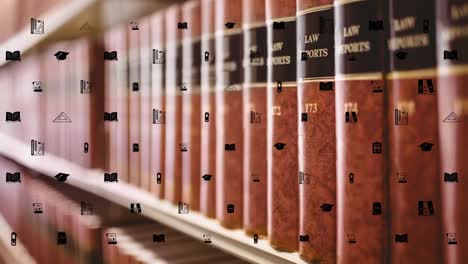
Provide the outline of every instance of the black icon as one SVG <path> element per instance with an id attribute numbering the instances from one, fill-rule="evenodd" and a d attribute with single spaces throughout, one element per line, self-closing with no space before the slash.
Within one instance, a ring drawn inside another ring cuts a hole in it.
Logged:
<path id="1" fill-rule="evenodd" d="M 447 51 L 446 49 L 444 52 L 444 60 L 457 60 L 458 58 L 458 54 L 457 50 Z"/>
<path id="2" fill-rule="evenodd" d="M 279 81 L 277 83 L 277 92 L 281 92 L 282 90 L 282 83 L 283 82 Z"/>
<path id="3" fill-rule="evenodd" d="M 16 246 L 17 238 L 17 233 L 15 232 L 11 232 L 11 238 L 10 236 L 11 240 L 11 246 Z"/>
<path id="4" fill-rule="evenodd" d="M 165 242 L 165 235 L 163 234 L 153 234 L 153 242 L 154 242 L 157 243 L 155 242 L 160 243 Z"/>
<path id="5" fill-rule="evenodd" d="M 188 23 L 186 22 L 178 22 L 178 29 L 188 29 Z"/>
<path id="6" fill-rule="evenodd" d="M 250 123 L 255 124 L 255 123 L 257 124 L 261 123 L 261 113 L 258 113 L 254 111 L 250 111 Z"/>
<path id="7" fill-rule="evenodd" d="M 375 154 L 381 154 L 382 152 L 382 143 L 380 142 L 373 142 L 372 145 L 372 153 Z"/>
<path id="8" fill-rule="evenodd" d="M 445 172 L 444 175 L 444 182 L 458 182 L 458 174 L 457 172 L 449 173 Z"/>
<path id="9" fill-rule="evenodd" d="M 330 212 L 332 209 L 334 205 L 326 203 L 323 204 L 319 207 L 321 208 L 323 212 Z"/>
<path id="10" fill-rule="evenodd" d="M 6 112 L 6 122 L 21 122 L 20 112 L 18 111 L 14 112 Z"/>
<path id="11" fill-rule="evenodd" d="M 132 91 L 139 91 L 139 83 L 137 82 L 133 82 L 132 85 Z"/>
<path id="12" fill-rule="evenodd" d="M 165 62 L 165 52 L 161 50 L 153 49 L 152 60 L 154 65 L 155 64 L 164 64 Z"/>
<path id="13" fill-rule="evenodd" d="M 178 204 L 178 213 L 181 214 L 188 214 L 189 212 L 189 204 L 185 203 L 179 201 Z"/>
<path id="14" fill-rule="evenodd" d="M 85 22 L 80 28 L 80 30 L 92 30 L 92 29 L 91 25 L 87 22 Z"/>
<path id="15" fill-rule="evenodd" d="M 434 145 L 434 144 L 426 142 L 424 142 L 420 144 L 419 147 L 423 152 L 427 152 L 432 150 L 432 148 Z"/>
<path id="16" fill-rule="evenodd" d="M 55 53 L 54 56 L 56 56 L 57 60 L 64 60 L 66 59 L 68 54 L 69 54 L 69 52 L 59 51 Z"/>
<path id="17" fill-rule="evenodd" d="M 112 51 L 110 52 L 104 51 L 104 60 L 116 60 L 116 61 L 118 60 L 117 55 L 117 51 Z"/>
<path id="18" fill-rule="evenodd" d="M 382 206 L 380 202 L 373 202 L 372 207 L 372 215 L 382 215 Z"/>
<path id="19" fill-rule="evenodd" d="M 395 242 L 398 243 L 408 243 L 408 234 L 395 234 Z"/>
<path id="20" fill-rule="evenodd" d="M 186 82 L 182 82 L 180 88 L 181 91 L 187 91 L 187 83 Z"/>
<path id="21" fill-rule="evenodd" d="M 165 112 L 160 110 L 154 109 L 153 110 L 153 124 L 164 124 L 165 122 Z"/>
<path id="22" fill-rule="evenodd" d="M 118 182 L 118 176 L 117 172 L 114 172 L 110 173 L 104 173 L 104 182 Z"/>
<path id="23" fill-rule="evenodd" d="M 395 121 L 395 125 L 408 125 L 409 115 L 408 111 L 403 108 L 401 109 L 395 109 L 395 113 L 394 115 Z"/>
<path id="24" fill-rule="evenodd" d="M 6 175 L 6 182 L 9 183 L 21 183 L 21 177 L 20 172 L 16 172 L 12 173 L 7 172 Z"/>
<path id="25" fill-rule="evenodd" d="M 333 83 L 331 82 L 320 82 L 319 86 L 319 90 L 322 91 L 332 91 L 333 89 Z"/>
<path id="26" fill-rule="evenodd" d="M 299 235 L 299 241 L 302 242 L 309 242 L 309 235 Z"/>
<path id="27" fill-rule="evenodd" d="M 40 203 L 33 203 L 33 212 L 36 214 L 41 214 L 43 213 L 42 208 L 42 204 Z"/>
<path id="28" fill-rule="evenodd" d="M 93 209 L 92 205 L 90 205 L 92 204 L 87 202 L 81 201 L 80 203 L 81 207 L 81 211 L 80 209 L 81 215 L 92 215 Z"/>
<path id="29" fill-rule="evenodd" d="M 46 143 L 34 140 L 31 140 L 31 156 L 44 156 L 45 144 Z"/>
<path id="30" fill-rule="evenodd" d="M 406 58 L 407 54 L 408 53 L 401 51 L 399 51 L 395 53 L 395 57 L 397 57 L 397 59 L 402 60 L 404 60 Z"/>
<path id="31" fill-rule="evenodd" d="M 300 171 L 299 174 L 299 184 L 310 184 L 310 177 L 309 173 L 304 172 Z"/>
<path id="32" fill-rule="evenodd" d="M 71 121 L 69 117 L 63 112 L 62 112 L 51 122 L 56 123 L 71 123 Z"/>
<path id="33" fill-rule="evenodd" d="M 231 29 L 235 26 L 235 23 L 231 22 L 227 22 L 225 25 L 226 28 Z"/>
<path id="34" fill-rule="evenodd" d="M 431 79 L 423 80 L 424 79 L 419 79 L 418 82 L 418 94 L 427 95 L 434 95 L 436 91 L 435 92 L 435 88 Z M 424 81 L 426 81 L 427 86 L 424 86 Z"/>
<path id="35" fill-rule="evenodd" d="M 6 60 L 9 61 L 21 61 L 20 55 L 20 51 L 16 51 L 10 52 L 11 51 L 6 51 Z"/>
<path id="36" fill-rule="evenodd" d="M 209 116 L 210 116 L 209 112 L 205 112 L 204 114 L 204 118 L 205 122 L 209 122 Z"/>
<path id="37" fill-rule="evenodd" d="M 308 120 L 308 114 L 306 113 L 301 113 L 301 122 L 307 122 Z"/>
<path id="38" fill-rule="evenodd" d="M 44 20 L 34 19 L 36 18 L 31 18 L 30 26 L 30 30 L 31 34 L 44 34 Z"/>
<path id="39" fill-rule="evenodd" d="M 356 235 L 353 233 L 349 233 L 348 235 L 347 233 L 348 243 L 355 244 L 356 242 Z"/>
<path id="40" fill-rule="evenodd" d="M 235 144 L 225 144 L 225 151 L 235 151 Z"/>
<path id="41" fill-rule="evenodd" d="M 89 151 L 89 143 L 85 142 L 84 145 L 84 153 L 88 153 Z"/>
<path id="42" fill-rule="evenodd" d="M 104 121 L 118 121 L 118 113 L 116 112 L 110 112 L 112 113 L 105 112 L 104 115 Z"/>
<path id="43" fill-rule="evenodd" d="M 454 122 L 452 123 L 460 122 L 460 120 L 457 115 L 453 112 L 452 112 L 442 121 L 445 122 Z"/>
<path id="44" fill-rule="evenodd" d="M 234 208 L 236 207 L 232 204 L 228 204 L 227 207 L 227 213 L 234 213 Z"/>
<path id="45" fill-rule="evenodd" d="M 434 214 L 434 209 L 433 202 L 431 201 L 418 201 L 418 215 L 423 216 L 435 215 Z"/>
<path id="46" fill-rule="evenodd" d="M 66 245 L 67 243 L 67 241 L 66 232 L 57 232 L 57 245 Z"/>
<path id="47" fill-rule="evenodd" d="M 396 175 L 397 175 L 398 183 L 407 183 L 407 177 L 406 173 L 397 172 Z"/>
<path id="48" fill-rule="evenodd" d="M 132 151 L 135 152 L 139 152 L 139 144 L 138 143 L 134 143 L 133 145 L 132 143 Z"/>
<path id="49" fill-rule="evenodd" d="M 429 20 L 425 19 L 424 21 L 423 19 L 423 31 L 424 33 L 428 33 L 429 29 Z"/>
<path id="50" fill-rule="evenodd" d="M 203 237 L 204 243 L 209 243 L 213 242 L 211 240 L 211 234 L 207 233 L 202 235 L 204 236 Z"/>
<path id="51" fill-rule="evenodd" d="M 354 179 L 355 179 L 354 173 L 349 173 L 348 178 L 349 176 L 349 183 L 352 183 L 350 184 L 354 183 Z"/>
<path id="52" fill-rule="evenodd" d="M 370 20 L 368 24 L 368 27 L 369 31 L 376 31 L 383 30 L 384 26 L 383 27 L 383 22 L 382 20 L 378 20 L 374 21 Z"/>
<path id="53" fill-rule="evenodd" d="M 131 25 L 131 29 L 134 30 L 139 30 L 139 24 L 136 22 L 131 21 L 130 23 Z"/>
<path id="54" fill-rule="evenodd" d="M 257 174 L 251 174 L 252 181 L 256 183 L 260 182 L 260 180 Z"/>
<path id="55" fill-rule="evenodd" d="M 42 92 L 42 82 L 40 81 L 33 81 L 32 83 L 33 87 L 33 91 L 36 92 Z"/>
<path id="56" fill-rule="evenodd" d="M 456 233 L 446 233 L 447 239 L 447 243 L 450 245 L 454 245 L 458 244 L 457 240 L 456 239 Z"/>
<path id="57" fill-rule="evenodd" d="M 304 51 L 302 52 L 301 53 L 301 61 L 306 61 L 308 57 L 307 54 L 308 53 Z"/>
<path id="58" fill-rule="evenodd" d="M 209 174 L 206 174 L 202 176 L 203 180 L 208 181 L 210 181 L 213 176 Z"/>
<path id="59" fill-rule="evenodd" d="M 117 244 L 116 235 L 116 233 L 106 233 L 107 240 L 107 244 L 112 244 L 110 245 Z"/>
<path id="60" fill-rule="evenodd" d="M 383 88 L 382 81 L 370 81 L 370 85 L 373 93 L 381 93 L 383 92 Z"/>
<path id="61" fill-rule="evenodd" d="M 68 176 L 70 176 L 70 174 L 62 173 L 58 173 L 55 177 L 58 182 L 64 182 L 66 181 Z"/>
<path id="62" fill-rule="evenodd" d="M 286 145 L 287 144 L 283 143 L 277 142 L 279 143 L 274 144 L 274 147 L 278 150 L 283 150 Z"/>
<path id="63" fill-rule="evenodd" d="M 161 184 L 162 182 L 162 175 L 159 171 L 156 175 L 156 180 L 157 184 Z"/>
<path id="64" fill-rule="evenodd" d="M 357 113 L 354 111 L 348 112 L 350 111 L 346 111 L 345 114 L 345 122 L 348 123 L 356 123 L 358 122 Z M 351 115 L 351 120 L 350 117 L 350 113 Z"/>
<path id="65" fill-rule="evenodd" d="M 83 94 L 90 94 L 92 91 L 91 83 L 89 81 L 81 80 L 80 81 L 80 93 Z"/>
<path id="66" fill-rule="evenodd" d="M 207 63 L 209 60 L 209 55 L 210 55 L 208 51 L 205 51 L 204 54 L 204 59 Z"/>
<path id="67" fill-rule="evenodd" d="M 273 22 L 273 29 L 278 30 L 280 30 L 285 29 L 285 22 Z"/>
<path id="68" fill-rule="evenodd" d="M 141 203 L 131 203 L 130 206 L 130 212 L 133 213 L 141 213 L 142 211 L 140 204 Z"/>
<path id="69" fill-rule="evenodd" d="M 258 243 L 258 234 L 254 234 L 253 237 L 255 245 L 256 244 Z"/>
<path id="70" fill-rule="evenodd" d="M 187 152 L 188 151 L 188 147 L 186 143 L 182 143 L 178 145 L 180 145 L 180 148 L 181 152 Z"/>

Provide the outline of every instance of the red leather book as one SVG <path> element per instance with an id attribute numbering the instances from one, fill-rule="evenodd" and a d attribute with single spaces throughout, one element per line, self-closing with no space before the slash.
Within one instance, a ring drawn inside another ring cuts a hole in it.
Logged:
<path id="1" fill-rule="evenodd" d="M 201 73 L 201 118 L 201 129 L 200 134 L 201 138 L 200 153 L 200 157 L 201 161 L 200 166 L 201 177 L 200 188 L 200 211 L 205 215 L 211 218 L 217 217 L 215 212 L 216 200 L 216 128 L 215 109 L 216 102 L 215 91 L 215 39 L 214 35 L 215 29 L 214 23 L 215 13 L 214 0 L 201 0 L 201 51 L 203 55 L 200 69 Z"/>
<path id="2" fill-rule="evenodd" d="M 466 34 L 457 34 L 457 32 L 466 32 L 461 29 L 468 27 L 468 16 L 461 10 L 466 10 L 468 2 L 457 0 L 436 1 L 437 32 L 437 55 L 439 68 L 437 85 L 438 111 L 440 166 L 439 181 L 441 189 L 441 207 L 442 226 L 439 238 L 442 244 L 443 258 L 440 262 L 449 263 L 464 263 L 468 257 L 468 246 L 463 242 L 468 236 L 468 228 L 464 225 L 468 220 L 468 214 L 465 210 L 468 191 L 468 184 L 463 180 L 464 175 L 468 175 L 468 164 L 466 160 L 468 156 L 468 140 L 466 136 L 468 132 L 468 90 L 466 86 L 468 82 L 468 57 L 465 52 L 468 44 L 468 38 Z"/>
<path id="3" fill-rule="evenodd" d="M 140 103 L 140 169 L 140 187 L 145 190 L 150 191 L 150 185 L 156 183 L 152 181 L 151 166 L 151 131 L 152 125 L 151 90 L 152 92 L 151 81 L 152 52 L 151 45 L 151 22 L 150 17 L 146 17 L 140 20 L 139 26 L 140 50 L 139 54 L 140 62 L 140 85 L 139 89 Z"/>
<path id="4" fill-rule="evenodd" d="M 127 49 L 128 68 L 129 66 L 128 75 L 128 87 L 129 117 L 128 129 L 129 137 L 129 160 L 128 166 L 129 182 L 136 186 L 140 186 L 140 176 L 141 148 L 146 147 L 141 144 L 141 139 L 140 135 L 141 129 L 141 111 L 140 106 L 141 102 L 140 97 L 141 91 L 140 68 L 140 56 L 139 58 L 140 47 L 139 30 L 133 30 L 130 24 L 127 24 L 128 50 Z"/>
<path id="5" fill-rule="evenodd" d="M 183 148 L 181 140 L 181 101 L 180 80 L 181 66 L 180 41 L 181 31 L 187 29 L 183 29 L 184 23 L 183 19 L 180 14 L 180 6 L 171 6 L 166 10 L 165 17 L 165 33 L 166 53 L 165 86 L 166 93 L 165 100 L 166 109 L 165 140 L 165 182 L 164 186 L 165 190 L 165 198 L 172 203 L 176 204 L 181 201 L 181 155 Z M 181 29 L 177 28 L 181 22 Z"/>
<path id="6" fill-rule="evenodd" d="M 243 135 L 243 165 L 244 226 L 246 233 L 253 235 L 266 235 L 267 231 L 267 194 L 266 129 L 267 123 L 266 90 L 267 82 L 266 62 L 267 48 L 265 14 L 265 0 L 258 0 L 254 1 L 242 1 L 243 10 L 242 17 L 244 41 L 244 81 L 242 95 L 243 99 Z"/>
<path id="7" fill-rule="evenodd" d="M 165 180 L 164 175 L 164 165 L 165 161 L 164 157 L 165 149 L 165 121 L 164 88 L 165 49 L 164 38 L 164 18 L 163 13 L 159 12 L 151 16 L 151 56 L 152 60 L 151 71 L 151 109 L 152 113 L 151 142 L 151 171 L 150 190 L 159 198 L 164 198 L 164 184 Z"/>
<path id="8" fill-rule="evenodd" d="M 201 179 L 200 168 L 200 132 L 201 128 L 200 97 L 200 78 L 201 48 L 200 43 L 201 25 L 200 21 L 201 9 L 199 1 L 189 1 L 182 5 L 182 16 L 189 26 L 188 30 L 183 31 L 182 36 L 182 98 L 182 141 L 187 147 L 187 151 L 182 152 L 182 200 L 190 204 L 191 209 L 200 211 L 200 183 Z"/>
<path id="9" fill-rule="evenodd" d="M 317 261 L 321 263 L 336 263 L 336 154 L 335 121 L 334 48 L 333 1 L 302 0 L 297 2 L 297 31 L 298 53 L 301 58 L 297 61 L 298 69 L 298 125 L 299 207 L 299 235 L 308 239 L 299 240 L 299 252 L 302 258 L 312 262 Z"/>
<path id="10" fill-rule="evenodd" d="M 413 263 L 417 262 L 432 263 L 442 263 L 441 259 L 439 179 L 440 175 L 438 167 L 439 157 L 437 102 L 437 96 L 438 90 L 435 67 L 436 63 L 435 50 L 435 1 L 414 1 L 410 3 L 399 0 L 391 0 L 389 6 L 389 18 L 392 23 L 390 27 L 390 37 L 388 42 L 390 67 L 388 76 L 387 87 L 388 100 L 387 105 L 387 124 L 389 135 L 389 202 L 391 214 L 389 223 L 390 239 L 390 258 L 392 263 Z"/>
<path id="11" fill-rule="evenodd" d="M 242 227 L 243 215 L 242 161 L 242 94 L 240 89 L 242 81 L 242 36 L 241 31 L 242 23 L 240 2 L 222 0 L 215 2 L 216 58 L 216 176 L 216 216 L 223 226 L 230 228 L 237 228 Z M 231 28 L 225 23 L 233 23 Z"/>
<path id="12" fill-rule="evenodd" d="M 384 141 L 384 127 L 385 123 L 384 94 L 385 90 L 383 78 L 383 73 L 386 67 L 385 57 L 386 53 L 385 45 L 386 41 L 385 30 L 387 21 L 385 17 L 385 1 L 335 1 L 335 83 L 337 176 L 337 263 L 382 263 L 386 262 L 387 242 L 387 225 L 386 220 L 388 209 L 386 201 L 386 181 L 384 152 L 388 147 L 388 143 Z"/>
<path id="13" fill-rule="evenodd" d="M 268 22 L 268 60 L 268 77 L 267 104 L 269 117 L 267 125 L 268 197 L 268 234 L 271 245 L 277 249 L 285 251 L 296 251 L 298 244 L 298 197 L 297 164 L 297 97 L 296 74 L 296 3 L 292 1 L 278 1 L 266 0 L 266 18 Z"/>

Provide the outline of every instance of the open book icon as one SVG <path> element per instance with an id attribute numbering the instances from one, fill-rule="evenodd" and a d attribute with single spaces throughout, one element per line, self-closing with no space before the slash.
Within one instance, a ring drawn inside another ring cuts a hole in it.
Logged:
<path id="1" fill-rule="evenodd" d="M 115 112 L 110 112 L 112 113 L 105 112 L 104 115 L 104 120 L 107 121 L 118 121 L 118 117 L 117 114 L 119 113 Z"/>
<path id="2" fill-rule="evenodd" d="M 20 51 L 13 51 L 15 52 L 6 51 L 6 60 L 14 61 L 18 61 L 22 60 L 20 58 Z"/>
<path id="3" fill-rule="evenodd" d="M 117 57 L 117 51 L 112 51 L 110 52 L 104 51 L 104 60 L 118 60 Z"/>
<path id="4" fill-rule="evenodd" d="M 21 112 L 18 111 L 14 112 L 6 112 L 6 122 L 21 122 L 20 113 Z"/>

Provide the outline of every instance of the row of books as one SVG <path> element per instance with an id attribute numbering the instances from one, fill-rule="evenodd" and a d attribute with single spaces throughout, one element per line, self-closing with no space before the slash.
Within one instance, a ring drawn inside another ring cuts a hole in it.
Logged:
<path id="1" fill-rule="evenodd" d="M 137 31 L 128 24 L 108 30 L 101 41 L 81 40 L 58 44 L 33 58 L 2 70 L 2 79 L 22 83 L 25 90 L 35 78 L 46 78 L 47 90 L 39 96 L 30 91 L 9 112 L 35 107 L 42 116 L 29 118 L 41 120 L 40 133 L 36 121 L 26 124 L 22 115 L 22 130 L 8 123 L 4 131 L 29 140 L 41 134 L 52 153 L 78 162 L 86 167 L 99 167 L 138 187 L 174 204 L 183 203 L 232 229 L 243 228 L 248 235 L 267 236 L 273 248 L 291 252 L 298 251 L 305 260 L 343 263 L 367 261 L 371 263 L 391 262 L 460 263 L 467 255 L 462 242 L 468 235 L 462 224 L 465 217 L 462 204 L 466 187 L 461 179 L 466 173 L 466 124 L 468 92 L 463 87 L 467 80 L 466 47 L 467 1 L 311 1 L 224 1 L 200 0 L 174 6 L 141 19 Z M 93 94 L 79 94 L 78 85 L 81 80 L 92 80 Z M 58 61 L 50 54 L 67 49 L 73 50 L 68 61 Z M 73 124 L 56 124 L 52 122 L 62 112 L 69 113 Z M 102 60 L 103 53 L 115 54 L 116 60 Z M 30 67 L 28 78 L 20 76 L 26 67 Z M 81 151 L 88 142 L 89 153 Z"/>

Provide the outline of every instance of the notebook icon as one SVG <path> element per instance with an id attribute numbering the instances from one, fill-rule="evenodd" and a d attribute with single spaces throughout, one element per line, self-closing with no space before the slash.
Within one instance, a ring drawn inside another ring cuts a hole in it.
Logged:
<path id="1" fill-rule="evenodd" d="M 44 156 L 44 149 L 45 143 L 43 142 L 38 141 L 34 140 L 31 140 L 31 156 Z"/>
<path id="2" fill-rule="evenodd" d="M 30 33 L 33 34 L 44 34 L 44 20 L 34 19 L 36 18 L 31 18 L 30 27 Z"/>

